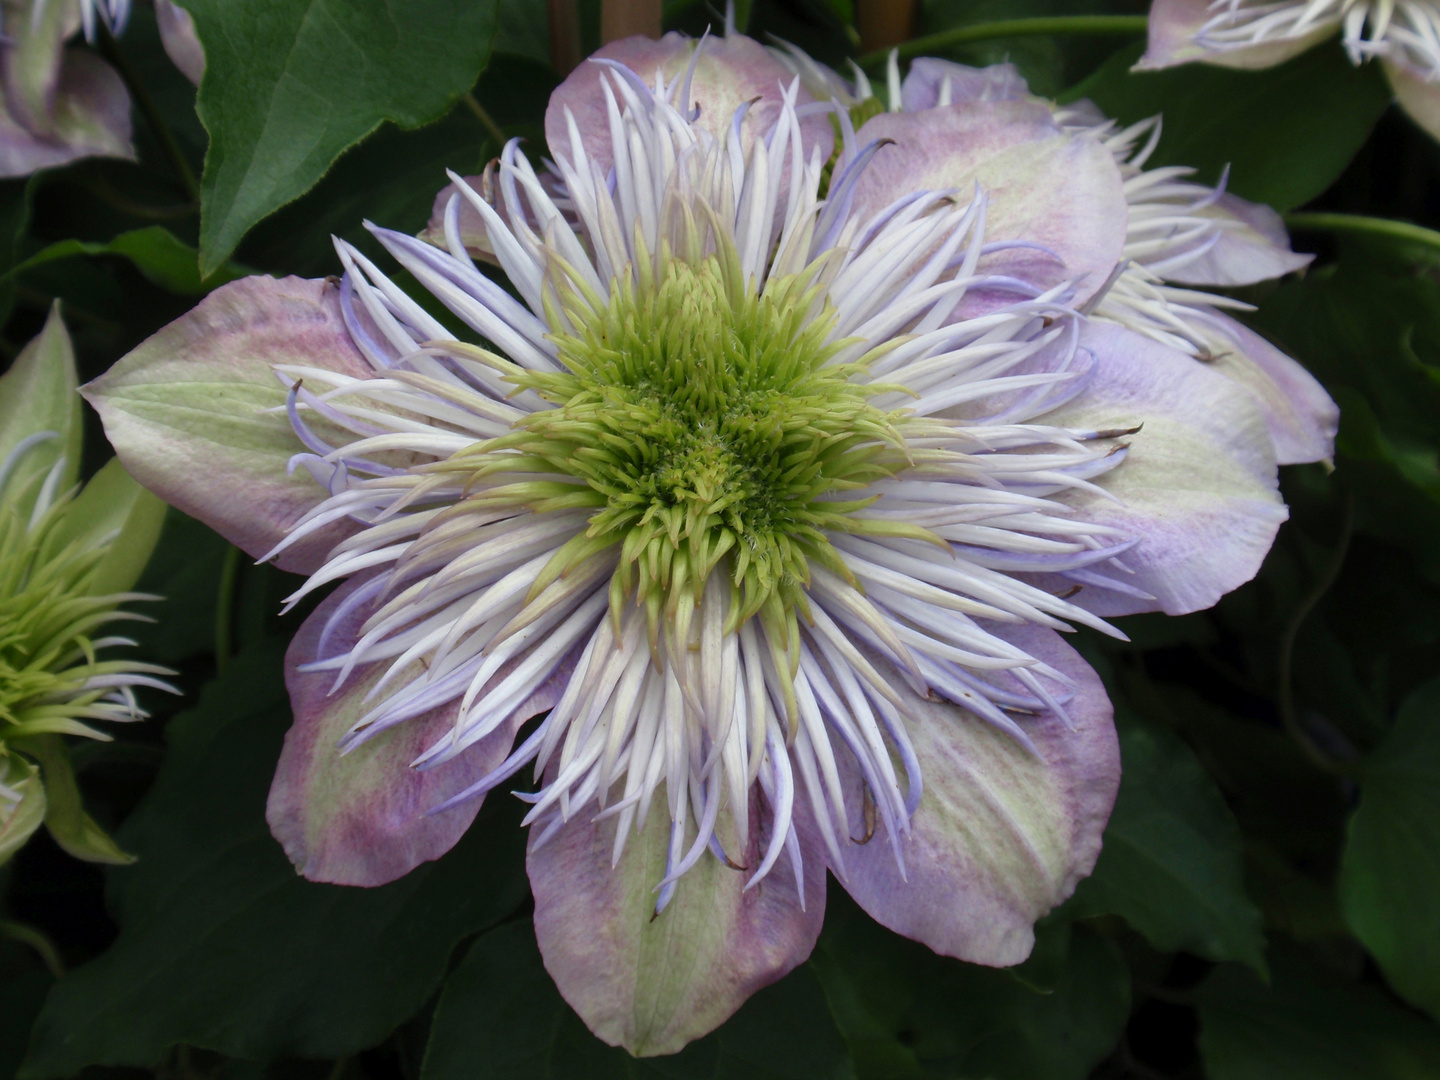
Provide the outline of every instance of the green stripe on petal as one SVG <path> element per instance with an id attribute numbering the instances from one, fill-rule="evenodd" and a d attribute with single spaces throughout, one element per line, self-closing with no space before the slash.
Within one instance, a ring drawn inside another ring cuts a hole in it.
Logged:
<path id="1" fill-rule="evenodd" d="M 287 393 L 272 371 L 272 364 L 291 364 L 322 368 L 359 378 L 373 375 L 342 324 L 336 290 L 325 281 L 255 276 L 219 288 L 186 315 L 153 336 L 81 391 L 100 414 L 109 439 L 132 477 L 176 507 L 211 526 L 254 557 L 260 557 L 283 538 L 287 529 L 327 494 L 303 469 L 287 477 L 287 460 L 302 449 L 283 411 Z M 283 552 L 276 561 L 281 568 L 305 573 L 318 567 L 325 552 L 345 534 L 338 528 L 324 531 Z M 315 425 L 324 437 L 325 424 Z"/>
<path id="2" fill-rule="evenodd" d="M 616 818 L 593 822 L 593 808 L 582 809 L 547 843 L 528 854 L 527 867 L 535 899 L 535 928 L 544 963 L 564 997 L 597 1036 L 638 1056 L 674 1053 L 727 1020 L 753 992 L 781 978 L 811 954 L 824 917 L 825 869 L 805 813 L 797 807 L 795 823 L 804 857 L 804 910 L 786 857 L 756 889 L 742 891 L 749 874 L 706 856 L 678 882 L 672 901 L 656 916 L 656 886 L 665 876 L 670 823 L 658 797 L 643 830 L 630 838 L 618 866 L 611 867 Z M 753 870 L 764 848 L 754 827 L 743 863 Z M 726 810 L 720 815 L 719 836 L 728 834 Z M 684 839 L 687 846 L 694 840 L 693 827 Z"/>

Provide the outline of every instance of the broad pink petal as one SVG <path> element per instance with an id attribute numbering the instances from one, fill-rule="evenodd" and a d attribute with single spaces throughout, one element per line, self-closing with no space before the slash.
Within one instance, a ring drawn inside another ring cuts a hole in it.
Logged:
<path id="1" fill-rule="evenodd" d="M 902 108 L 907 113 L 938 107 L 944 83 L 948 80 L 950 85 L 949 94 L 951 104 L 974 101 L 1030 100 L 1028 84 L 1016 67 L 1008 62 L 977 68 L 937 58 L 922 57 L 913 60 L 902 85 Z"/>
<path id="2" fill-rule="evenodd" d="M 1220 239 L 1203 254 L 1180 265 L 1160 268 L 1159 272 L 1166 280 L 1184 284 L 1211 286 L 1235 286 L 1253 284 L 1305 268 L 1314 260 L 1314 254 L 1292 252 L 1282 217 L 1271 208 L 1226 193 L 1210 206 L 1195 214 L 1221 223 Z"/>
<path id="3" fill-rule="evenodd" d="M 664 878 L 669 824 L 664 800 L 658 794 L 643 831 L 630 837 L 619 865 L 611 869 L 616 818 L 593 822 L 593 808 L 582 808 L 550 841 L 528 855 L 527 866 L 535 901 L 535 928 L 544 962 L 562 995 L 599 1038 L 641 1056 L 672 1053 L 723 1023 L 752 993 L 782 977 L 808 957 L 820 932 L 825 902 L 825 868 L 819 842 L 797 799 L 796 824 L 804 865 L 804 906 L 788 859 L 783 855 L 768 877 L 754 889 L 742 891 L 748 873 L 732 869 L 708 854 L 680 880 L 671 903 L 656 917 L 654 887 Z M 751 851 L 728 854 L 752 869 L 760 860 L 759 828 L 751 827 Z M 722 837 L 728 813 L 721 814 Z"/>
<path id="4" fill-rule="evenodd" d="M 1022 247 L 993 254 L 981 260 L 980 271 L 1020 278 L 1043 289 L 1068 281 L 1080 281 L 1075 302 L 1081 304 L 1101 286 L 1120 259 L 1125 240 L 1128 209 L 1120 173 L 1111 153 L 1092 137 L 1062 133 L 1045 105 L 1016 101 L 966 103 L 914 113 L 886 113 L 869 120 L 857 135 L 862 143 L 879 138 L 893 139 L 896 144 L 882 148 L 859 180 L 855 198 L 856 215 L 863 220 L 917 189 L 957 190 L 960 198 L 969 198 L 977 183 L 988 193 L 985 242 L 1020 240 L 1043 245 L 1050 254 Z"/>
<path id="5" fill-rule="evenodd" d="M 1440 84 L 1427 77 L 1425 73 L 1409 65 L 1392 61 L 1387 58 L 1383 60 L 1383 66 L 1399 104 L 1412 119 L 1433 138 L 1440 139 Z"/>
<path id="6" fill-rule="evenodd" d="M 588 157 L 599 165 L 603 176 L 613 162 L 606 102 L 600 83 L 605 67 L 593 61 L 606 58 L 626 65 L 648 85 L 654 85 L 656 72 L 662 72 L 667 82 L 683 76 L 699 41 L 672 31 L 658 41 L 636 36 L 607 44 L 573 71 L 551 96 L 545 119 L 546 139 L 553 157 L 571 159 L 566 109 L 573 114 Z M 754 137 L 767 133 L 779 115 L 783 89 L 796 78 L 757 41 L 738 35 L 723 38 L 707 38 L 695 68 L 689 102 L 681 102 L 678 89 L 674 100 L 678 107 L 700 106 L 699 125 L 721 141 L 727 136 L 736 110 L 754 99 L 742 125 L 742 141 L 747 150 Z M 830 156 L 834 136 L 827 117 L 820 115 L 800 121 L 808 161 L 810 147 L 820 145 L 822 161 Z M 815 99 L 801 86 L 796 104 L 805 104 Z"/>
<path id="7" fill-rule="evenodd" d="M 901 872 L 881 821 L 867 843 L 846 848 L 843 887 L 880 923 L 945 955 L 996 967 L 1023 962 L 1034 945 L 1033 922 L 1068 897 L 1094 866 L 1119 784 L 1120 761 L 1110 702 L 1097 675 L 1058 634 L 1045 628 L 992 625 L 988 627 L 1076 681 L 1075 697 L 1066 705 L 1074 729 L 1049 714 L 1019 720 L 1038 751 L 1038 756 L 956 704 L 917 697 L 902 684 L 896 686 L 923 777 L 923 798 L 900 845 L 906 868 Z M 866 834 L 859 808 L 859 771 L 848 754 L 843 756 L 855 811 L 851 836 Z"/>
<path id="8" fill-rule="evenodd" d="M 22 177 L 41 169 L 59 166 L 84 157 L 95 156 L 133 158 L 129 96 L 119 76 L 105 62 L 82 48 L 67 49 L 43 134 L 31 131 L 6 110 L 0 108 L 0 177 Z"/>
<path id="9" fill-rule="evenodd" d="M 555 705 L 569 671 L 561 668 L 497 730 L 452 761 L 422 773 L 409 765 L 453 726 L 459 700 L 390 729 L 342 756 L 336 743 L 374 704 L 363 699 L 387 666 L 380 663 L 359 669 L 334 693 L 335 672 L 301 672 L 299 666 L 317 659 L 323 631 L 338 607 L 362 582 L 351 580 L 332 593 L 306 621 L 288 649 L 284 665 L 295 721 L 287 734 L 267 804 L 267 823 L 299 871 L 310 880 L 373 887 L 399 878 L 423 862 L 438 858 L 452 847 L 471 824 L 483 800 L 478 797 L 431 817 L 426 812 L 475 783 L 504 760 L 523 721 Z M 337 621 L 326 644 L 325 656 L 339 654 L 352 646 L 369 611 L 362 608 Z"/>
<path id="10" fill-rule="evenodd" d="M 206 65 L 204 49 L 198 38 L 192 17 L 186 10 L 170 0 L 155 0 L 155 12 L 163 48 L 173 63 L 190 81 L 198 86 L 202 79 Z"/>
<path id="11" fill-rule="evenodd" d="M 287 461 L 302 449 L 283 411 L 287 394 L 272 370 L 272 364 L 303 364 L 362 378 L 374 374 L 352 342 L 341 320 L 336 290 L 324 281 L 254 276 L 218 288 L 189 313 L 158 332 L 81 391 L 100 415 L 111 443 L 133 477 L 176 507 L 206 523 L 254 557 L 261 557 L 286 535 L 288 528 L 329 494 L 303 468 L 287 477 Z M 282 569 L 311 573 L 350 527 L 328 529 L 284 551 L 276 561 Z"/>
<path id="12" fill-rule="evenodd" d="M 1339 420 L 1339 408 L 1317 380 L 1301 365 L 1257 333 L 1218 311 L 1213 318 L 1235 347 L 1217 357 L 1209 366 L 1249 390 L 1264 416 L 1279 464 L 1296 464 L 1331 459 Z"/>
<path id="13" fill-rule="evenodd" d="M 1106 567 L 1105 574 L 1155 598 L 1151 601 L 1089 586 L 1071 600 L 1103 616 L 1158 610 L 1177 615 L 1206 608 L 1256 574 L 1288 512 L 1278 491 L 1275 449 L 1264 417 L 1251 391 L 1208 365 L 1132 331 L 1093 321 L 1082 330 L 1081 345 L 1094 356 L 1096 369 L 1086 391 L 1068 405 L 1043 417 L 1044 422 L 1084 430 L 1142 429 L 1128 438 L 1127 460 L 1093 482 L 1110 494 L 1079 493 L 1067 497 L 1078 519 L 1115 527 L 1142 541 L 1121 559 L 1132 573 Z M 1056 580 L 1056 592 L 1074 583 Z"/>
<path id="14" fill-rule="evenodd" d="M 1317 20 L 1317 27 L 1306 35 L 1290 40 L 1264 42 L 1224 51 L 1205 47 L 1196 39 L 1201 30 L 1223 7 L 1212 4 L 1210 0 L 1153 0 L 1148 17 L 1148 49 L 1132 70 L 1139 71 L 1163 69 L 1195 61 L 1241 69 L 1262 69 L 1280 64 L 1330 36 L 1341 25 L 1338 17 Z"/>

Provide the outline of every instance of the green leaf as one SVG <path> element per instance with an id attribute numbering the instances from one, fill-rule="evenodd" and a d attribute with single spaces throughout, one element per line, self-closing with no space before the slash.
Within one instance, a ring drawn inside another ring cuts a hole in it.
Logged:
<path id="1" fill-rule="evenodd" d="M 474 82 L 487 61 L 496 23 L 496 0 L 408 0 L 404 3 L 357 4 L 350 0 L 274 0 L 261 4 L 242 4 L 227 0 L 185 0 L 206 51 L 207 65 L 196 106 L 211 139 L 202 180 L 201 273 L 208 276 L 222 264 L 251 226 L 311 188 L 343 152 L 387 120 L 414 128 L 439 118 Z"/>
<path id="2" fill-rule="evenodd" d="M 109 550 L 90 576 L 88 586 L 92 595 L 106 595 L 128 591 L 144 570 L 158 541 L 166 510 L 164 502 L 143 488 L 129 476 L 117 458 L 112 458 L 87 484 L 65 511 L 63 519 L 47 539 L 46 554 L 77 540 L 84 547 L 107 542 Z"/>
<path id="3" fill-rule="evenodd" d="M 0 931 L 0 1076 L 13 1076 L 24 1056 L 33 1023 L 54 977 L 44 966 L 34 949 L 16 940 L 6 940 L 4 933 Z"/>
<path id="4" fill-rule="evenodd" d="M 64 741 L 57 734 L 24 739 L 21 749 L 39 762 L 46 790 L 45 824 L 49 832 L 62 849 L 74 857 L 85 861 L 121 865 L 135 862 L 135 857 L 124 852 L 83 809 L 80 792 Z"/>
<path id="5" fill-rule="evenodd" d="M 169 507 L 154 554 L 136 586 L 137 590 L 161 596 L 162 600 L 144 609 L 156 622 L 138 626 L 129 632 L 139 643 L 138 654 L 161 663 L 174 664 L 214 651 L 216 626 L 216 608 L 222 571 L 230 544 L 206 526 Z"/>
<path id="6" fill-rule="evenodd" d="M 1324 383 L 1342 409 L 1337 454 L 1338 477 L 1356 497 L 1356 530 L 1408 548 L 1422 561 L 1426 574 L 1440 581 L 1440 283 L 1399 257 L 1404 245 L 1377 240 L 1361 245 L 1346 244 L 1342 261 L 1286 282 L 1267 295 L 1250 322 L 1301 361 Z"/>
<path id="7" fill-rule="evenodd" d="M 1071 906 L 1075 916 L 1121 915 L 1158 949 L 1167 952 L 1184 950 L 1212 960 L 1238 960 L 1264 972 L 1264 944 L 1260 911 L 1245 893 L 1240 832 L 1219 791 L 1189 748 L 1176 736 L 1163 728 L 1138 722 L 1117 709 L 1123 767 L 1121 787 L 1094 873 L 1079 886 Z"/>
<path id="8" fill-rule="evenodd" d="M 24 1077 L 70 1076 L 89 1064 L 153 1065 L 176 1043 L 261 1061 L 283 1056 L 337 1058 L 374 1046 L 437 990 L 456 942 L 512 912 L 526 894 L 522 866 L 523 838 L 511 800 L 496 799 L 449 855 L 379 889 L 357 889 L 314 884 L 297 877 L 263 819 L 267 790 L 289 717 L 281 677 L 282 648 L 273 641 L 233 660 L 223 676 L 207 687 L 197 708 L 176 718 L 167 730 L 171 749 L 155 785 L 118 835 L 121 843 L 140 858 L 134 866 L 111 870 L 110 906 L 122 929 L 111 949 L 57 983 L 40 1018 Z"/>
<path id="9" fill-rule="evenodd" d="M 319 277 L 339 270 L 332 237 L 345 238 L 385 266 L 394 266 L 390 258 L 363 226 L 364 219 L 413 235 L 426 227 L 437 193 L 448 184 L 447 168 L 465 175 L 476 175 L 502 148 L 471 109 L 461 107 L 426 128 L 409 132 L 388 124 L 342 158 L 308 194 L 280 210 L 250 232 L 239 250 L 244 260 L 274 273 Z M 514 55 L 495 54 L 473 91 L 476 100 L 508 137 L 522 137 L 532 150 L 544 145 L 543 115 L 557 80 L 548 65 L 548 38 L 544 63 Z M 425 290 L 410 290 L 424 303 Z"/>
<path id="10" fill-rule="evenodd" d="M 1360 803 L 1351 821 L 1339 882 L 1342 911 L 1351 929 L 1375 957 L 1393 987 L 1407 999 L 1440 1018 L 1440 860 L 1440 680 L 1434 680 L 1415 692 L 1401 708 L 1393 731 L 1363 763 Z"/>
<path id="11" fill-rule="evenodd" d="M 1440 1073 L 1440 1029 L 1394 1005 L 1374 987 L 1345 983 L 1295 954 L 1281 952 L 1275 959 L 1272 985 L 1267 988 L 1250 972 L 1229 964 L 1218 968 L 1199 990 L 1200 1048 L 1208 1080 L 1429 1080 Z"/>
<path id="12" fill-rule="evenodd" d="M 1057 976 L 1053 957 L 1046 957 L 1041 971 L 991 969 L 944 958 L 873 923 L 839 888 L 831 888 L 824 932 L 809 965 L 819 978 L 836 1021 L 850 1049 L 858 1080 L 899 1080 L 937 1076 L 974 1080 L 1083 1080 L 1114 1047 L 1129 1014 L 1129 974 L 1116 946 L 1079 924 L 1069 931 L 1068 952 Z M 1046 949 L 1066 947 L 1064 930 L 1040 934 Z M 1049 985 L 1048 993 L 1035 990 L 1026 983 Z"/>
<path id="13" fill-rule="evenodd" d="M 15 753 L 0 754 L 0 762 L 5 771 L 0 774 L 0 782 L 21 796 L 19 802 L 12 804 L 7 800 L 0 804 L 0 866 L 8 861 L 25 843 L 45 819 L 46 796 L 38 768 Z"/>
<path id="14" fill-rule="evenodd" d="M 129 259 L 146 279 L 159 287 L 180 295 L 197 296 L 251 273 L 249 269 L 230 262 L 223 262 L 202 280 L 196 249 L 184 243 L 162 226 L 149 226 L 123 233 L 104 243 L 65 239 L 52 244 L 14 266 L 0 281 L 22 275 L 28 270 L 59 260 L 79 256 L 119 256 Z"/>
<path id="15" fill-rule="evenodd" d="M 758 992 L 722 1028 L 672 1056 L 639 1060 L 598 1040 L 562 999 L 542 963 L 529 919 L 510 923 L 479 938 L 447 981 L 436 1010 L 420 1080 L 470 1080 L 483 1061 L 485 1080 L 633 1080 L 664 1077 L 685 1080 L 839 1080 L 847 1075 L 845 1048 L 827 1013 L 825 1001 L 810 970 L 802 966 L 779 983 Z"/>
<path id="16" fill-rule="evenodd" d="M 81 409 L 73 348 L 57 304 L 53 304 L 42 332 L 27 344 L 0 381 L 0 462 L 26 438 L 44 431 L 55 432 L 59 438 L 35 447 L 18 466 L 7 487 L 17 493 L 30 478 L 48 471 L 62 454 L 66 460 L 60 491 L 72 484 L 79 471 L 82 432 Z"/>
<path id="17" fill-rule="evenodd" d="M 1198 169 L 1200 179 L 1214 184 L 1229 164 L 1229 191 L 1286 211 L 1314 199 L 1340 176 L 1392 99 L 1378 65 L 1352 66 L 1338 44 L 1319 46 L 1278 67 L 1260 71 L 1242 71 L 1197 63 L 1158 72 L 1130 73 L 1144 45 L 1122 49 L 1091 76 L 1065 93 L 1064 100 L 1090 98 L 1108 115 L 1126 125 L 1162 113 L 1165 131 L 1147 166 L 1184 165 Z"/>

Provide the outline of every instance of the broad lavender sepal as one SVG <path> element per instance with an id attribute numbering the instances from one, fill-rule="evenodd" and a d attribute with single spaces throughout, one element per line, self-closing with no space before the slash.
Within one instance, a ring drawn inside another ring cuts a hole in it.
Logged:
<path id="1" fill-rule="evenodd" d="M 980 964 L 1003 967 L 1024 961 L 1034 945 L 1033 922 L 1068 897 L 1094 866 L 1119 784 L 1120 762 L 1111 704 L 1097 674 L 1056 632 L 1042 627 L 987 623 L 986 627 L 1074 681 L 1073 696 L 1065 706 L 1073 729 L 1051 712 L 1018 719 L 1035 752 L 962 708 L 937 698 L 924 699 L 899 682 L 895 684 L 924 781 L 922 800 L 899 846 L 905 869 L 900 870 L 881 820 L 868 842 L 846 847 L 843 886 L 876 921 L 943 954 Z M 851 808 L 861 807 L 859 772 L 849 754 L 842 756 Z M 852 838 L 864 838 L 867 825 L 857 811 L 851 821 Z"/>
<path id="2" fill-rule="evenodd" d="M 962 202 L 972 197 L 978 184 L 988 197 L 985 227 L 986 242 L 1021 241 L 1034 245 L 998 251 L 981 259 L 978 272 L 1019 278 L 1042 290 L 1071 281 L 1078 282 L 1073 302 L 1079 305 L 1100 288 L 1121 258 L 1126 236 L 1128 209 L 1120 173 L 1111 152 L 1089 136 L 1062 133 L 1047 107 L 1029 101 L 976 102 L 913 113 L 886 113 L 869 120 L 856 136 L 861 144 L 884 137 L 896 141 L 878 153 L 856 185 L 855 214 L 861 222 L 916 189 L 953 190 Z M 987 306 L 971 294 L 959 307 L 958 314 L 969 318 Z M 1010 293 L 996 293 L 992 304 L 1012 303 L 1019 297 Z"/>
<path id="3" fill-rule="evenodd" d="M 1202 253 L 1186 262 L 1182 251 L 1168 258 L 1177 265 L 1166 265 L 1162 275 L 1167 281 L 1198 286 L 1241 286 L 1272 279 L 1307 267 L 1315 258 L 1314 254 L 1293 252 L 1281 216 L 1271 208 L 1225 192 L 1209 206 L 1192 212 L 1194 217 L 1214 219 L 1220 226 L 1219 238 Z"/>
<path id="4" fill-rule="evenodd" d="M 1226 6 L 1213 4 L 1211 0 L 1152 0 L 1148 23 L 1148 45 L 1145 53 L 1132 69 L 1136 71 L 1157 70 L 1196 61 L 1246 70 L 1262 69 L 1277 65 L 1299 54 L 1334 33 L 1340 24 L 1341 5 L 1336 5 L 1334 17 L 1317 19 L 1312 30 L 1302 36 L 1280 40 L 1269 40 L 1221 49 L 1204 44 L 1202 30 Z"/>
<path id="5" fill-rule="evenodd" d="M 1440 84 L 1416 67 L 1384 57 L 1382 64 L 1398 103 L 1411 118 L 1433 138 L 1440 139 Z"/>
<path id="6" fill-rule="evenodd" d="M 195 29 L 193 18 L 186 10 L 170 0 L 155 0 L 155 13 L 163 48 L 173 63 L 190 81 L 198 86 L 202 79 L 206 65 L 205 53 Z"/>
<path id="7" fill-rule="evenodd" d="M 253 276 L 215 290 L 193 310 L 153 336 L 81 391 L 100 414 L 110 441 L 133 477 L 177 508 L 205 522 L 255 558 L 267 554 L 304 513 L 325 499 L 327 492 L 303 469 L 287 474 L 288 460 L 303 449 L 285 415 L 286 391 L 272 370 L 272 364 L 305 365 L 366 379 L 374 374 L 350 339 L 341 318 L 337 290 L 326 281 Z M 275 561 L 282 569 L 311 573 L 352 526 L 338 523 L 284 550 Z M 326 434 L 326 421 L 316 420 L 316 430 Z"/>
<path id="8" fill-rule="evenodd" d="M 599 166 L 602 177 L 614 163 L 606 97 L 600 78 L 608 66 L 595 61 L 608 60 L 624 65 L 648 86 L 660 71 L 667 82 L 682 81 L 675 98 L 676 108 L 699 107 L 696 125 L 724 144 L 737 110 L 749 103 L 741 128 L 741 143 L 746 152 L 755 138 L 768 133 L 779 118 L 784 90 L 795 79 L 788 69 L 755 40 L 738 35 L 725 38 L 707 37 L 703 42 L 672 31 L 658 41 L 636 36 L 607 44 L 576 68 L 552 94 L 545 116 L 546 139 L 552 156 L 570 158 L 570 137 L 565 110 L 572 112 L 588 157 Z M 834 135 L 827 116 L 817 114 L 802 118 L 800 124 L 807 155 L 812 147 L 819 147 L 822 162 L 830 156 Z M 697 48 L 702 49 L 691 78 L 689 102 L 679 101 L 687 69 Z M 797 104 L 804 105 L 815 100 L 802 85 L 798 91 Z"/>
<path id="9" fill-rule="evenodd" d="M 681 879 L 668 906 L 656 916 L 657 884 L 665 877 L 670 824 L 663 802 L 657 800 L 641 833 L 630 838 L 618 866 L 611 867 L 616 818 L 596 821 L 594 805 L 582 808 L 545 843 L 528 853 L 527 868 L 535 900 L 535 929 L 545 965 L 563 996 L 598 1037 L 640 1056 L 672 1053 L 722 1024 L 752 993 L 784 976 L 811 954 L 824 918 L 826 874 L 821 845 L 801 798 L 793 817 L 803 873 L 803 902 L 790 858 L 783 856 L 763 882 L 746 892 L 748 874 L 707 856 Z M 726 852 L 753 873 L 765 849 L 757 817 L 752 813 L 750 850 Z M 532 827 L 532 844 L 545 828 Z M 722 831 L 731 811 L 720 813 Z"/>
<path id="10" fill-rule="evenodd" d="M 1125 464 L 1094 481 L 1103 491 L 1075 493 L 1068 499 L 1078 519 L 1115 528 L 1142 541 L 1113 564 L 1102 564 L 1092 571 L 1125 586 L 1125 593 L 1075 579 L 1049 577 L 1040 583 L 1058 590 L 1083 584 L 1071 602 L 1105 616 L 1156 610 L 1176 615 L 1207 608 L 1255 575 L 1288 513 L 1279 493 L 1275 451 L 1266 422 L 1250 391 L 1209 366 L 1138 333 L 1093 321 L 1082 330 L 1081 346 L 1094 356 L 1096 371 L 1085 393 L 1046 418 L 1047 422 L 1084 430 L 1122 430 L 1144 425 L 1128 438 Z"/>
<path id="11" fill-rule="evenodd" d="M 439 858 L 457 842 L 472 822 L 483 800 L 477 796 L 441 813 L 427 814 L 486 775 L 506 758 L 517 730 L 530 717 L 553 706 L 565 681 L 563 670 L 537 690 L 500 728 L 449 763 L 421 772 L 410 764 L 453 726 L 459 702 L 454 700 L 342 753 L 337 744 L 373 706 L 364 696 L 390 666 L 382 663 L 365 666 L 351 674 L 337 690 L 335 670 L 303 671 L 302 666 L 353 648 L 370 608 L 363 604 L 348 612 L 339 609 L 369 578 L 353 578 L 329 596 L 306 621 L 288 648 L 284 667 L 295 720 L 287 734 L 267 803 L 267 823 L 301 874 L 314 881 L 373 887 L 397 879 L 423 862 Z"/>
<path id="12" fill-rule="evenodd" d="M 1323 461 L 1332 458 L 1339 421 L 1339 408 L 1316 379 L 1304 367 L 1261 336 L 1225 314 L 1215 312 L 1212 319 L 1234 348 L 1219 354 L 1210 366 L 1250 392 L 1263 415 L 1273 441 L 1278 465 Z"/>
<path id="13" fill-rule="evenodd" d="M 943 93 L 948 93 L 950 102 L 1024 100 L 1029 97 L 1028 84 L 1015 66 L 1008 62 L 977 68 L 938 58 L 921 57 L 913 60 L 902 84 L 901 99 L 904 112 L 914 112 L 936 107 L 941 103 Z M 947 80 L 950 88 L 945 90 Z"/>

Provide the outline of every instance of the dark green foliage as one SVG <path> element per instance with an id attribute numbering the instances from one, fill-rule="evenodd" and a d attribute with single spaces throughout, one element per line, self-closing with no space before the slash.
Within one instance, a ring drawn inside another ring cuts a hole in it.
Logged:
<path id="1" fill-rule="evenodd" d="M 1372 987 L 1358 986 L 1286 950 L 1277 955 L 1272 985 L 1265 987 L 1250 973 L 1230 967 L 1217 970 L 1199 989 L 1200 1048 L 1210 1080 L 1399 1080 L 1440 1075 L 1440 1033 L 1435 1026 L 1401 1009 Z"/>
<path id="2" fill-rule="evenodd" d="M 1264 971 L 1260 913 L 1243 888 L 1240 832 L 1219 791 L 1185 742 L 1164 728 L 1141 723 L 1121 713 L 1122 788 L 1105 835 L 1106 843 L 1093 875 L 1081 884 L 1070 908 L 1076 916 L 1120 915 L 1162 952 L 1186 951 L 1213 960 L 1237 960 Z"/>
<path id="3" fill-rule="evenodd" d="M 1363 763 L 1361 804 L 1353 817 L 1340 878 L 1341 903 L 1349 925 L 1375 957 L 1399 993 L 1433 1015 L 1440 1015 L 1440 906 L 1434 902 L 1440 890 L 1440 682 L 1430 682 L 1403 704 L 1393 730 Z"/>
<path id="4" fill-rule="evenodd" d="M 515 910 L 526 893 L 518 861 L 523 839 L 510 805 L 488 814 L 445 859 L 423 866 L 390 886 L 365 890 L 315 884 L 298 877 L 264 825 L 264 801 L 289 714 L 279 673 L 281 648 L 273 642 L 237 657 L 192 710 L 171 721 L 167 759 L 149 795 L 120 831 L 119 843 L 140 856 L 131 873 L 111 876 L 110 903 L 122 932 L 111 950 L 68 976 L 46 1003 L 22 1077 L 69 1076 L 88 1064 L 149 1066 L 179 1043 L 261 1061 L 280 1056 L 342 1057 L 374 1045 L 423 1004 L 437 988 L 456 942 Z"/>
<path id="5" fill-rule="evenodd" d="M 694 1043 L 675 1056 L 639 1060 L 594 1038 L 560 996 L 542 963 L 528 919 L 505 925 L 479 938 L 448 980 L 436 1008 L 421 1080 L 467 1080 L 475 1075 L 476 1062 L 485 1062 L 486 1076 L 495 1080 L 644 1080 L 648 1078 L 682 1080 L 841 1080 L 850 1075 L 848 1059 L 814 975 L 805 966 L 751 998 L 721 1030 Z"/>
<path id="6" fill-rule="evenodd" d="M 201 266 L 204 276 L 217 269 L 252 225 L 308 190 L 343 152 L 388 120 L 410 129 L 437 119 L 471 86 L 487 61 L 495 26 L 495 5 L 485 0 L 411 0 L 404 3 L 355 4 L 337 0 L 296 0 L 252 5 L 216 0 L 190 0 L 186 5 L 206 46 L 206 71 L 196 108 L 211 137 L 202 183 Z"/>
<path id="7" fill-rule="evenodd" d="M 1128 70 L 1143 51 L 1138 46 L 1120 51 L 1089 78 L 1062 94 L 1065 100 L 1088 98 L 1124 124 L 1163 114 L 1164 134 L 1147 166 L 1184 165 L 1196 168 L 1200 180 L 1214 184 L 1229 165 L 1229 191 L 1286 211 L 1307 202 L 1324 192 L 1353 158 L 1391 98 L 1378 68 L 1354 68 L 1336 44 L 1316 48 L 1277 68 L 1251 73 L 1193 64 L 1160 72 L 1132 73 Z"/>
<path id="8" fill-rule="evenodd" d="M 945 959 L 876 925 L 837 888 L 832 888 L 824 933 L 811 960 L 851 1054 L 857 1077 L 864 1079 L 963 1077 L 967 1080 L 1079 1080 L 1109 1052 L 1124 1025 L 1130 1001 L 1129 977 L 1119 950 L 1111 941 L 1058 919 L 1030 963 L 1042 962 L 1052 970 L 990 969 Z"/>

